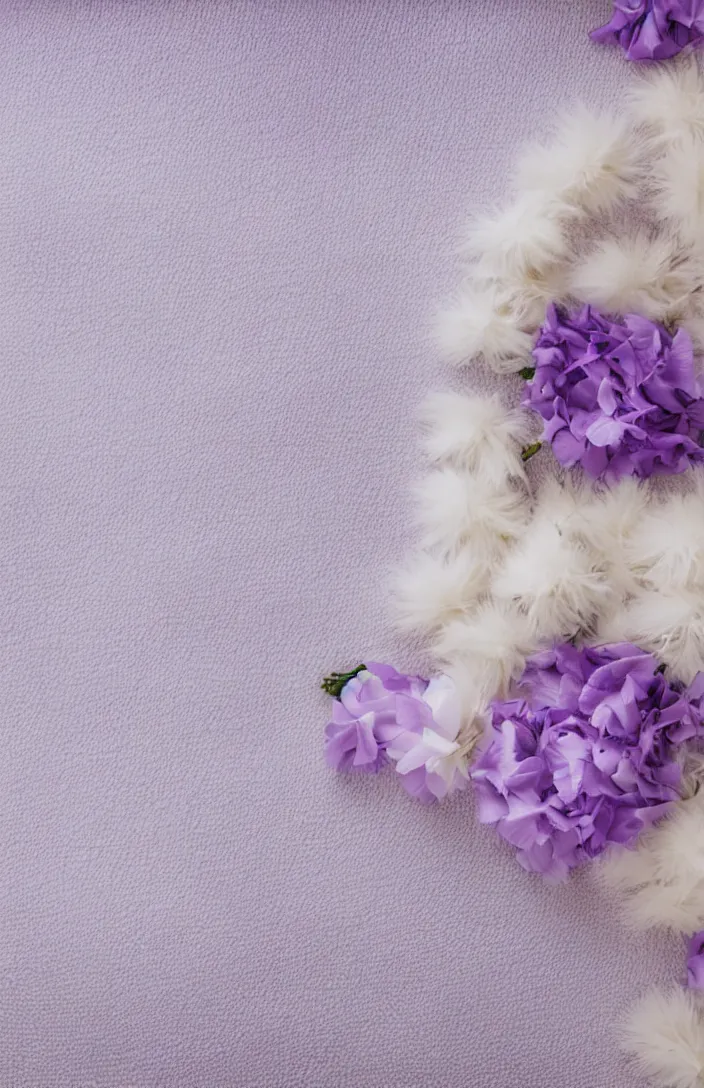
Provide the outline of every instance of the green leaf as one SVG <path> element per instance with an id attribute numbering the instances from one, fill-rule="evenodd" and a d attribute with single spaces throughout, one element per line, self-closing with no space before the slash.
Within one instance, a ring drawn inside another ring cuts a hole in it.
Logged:
<path id="1" fill-rule="evenodd" d="M 542 447 L 542 442 L 538 441 L 530 445 L 522 450 L 521 455 L 522 460 L 526 462 L 539 452 Z"/>
<path id="2" fill-rule="evenodd" d="M 340 673 L 334 672 L 324 678 L 320 686 L 327 694 L 336 699 L 340 698 L 343 689 L 347 682 L 365 669 L 365 664 L 360 664 L 355 668 L 347 672 Z"/>

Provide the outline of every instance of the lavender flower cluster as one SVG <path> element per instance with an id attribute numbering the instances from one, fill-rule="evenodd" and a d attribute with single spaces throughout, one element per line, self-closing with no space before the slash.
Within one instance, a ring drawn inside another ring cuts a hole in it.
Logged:
<path id="1" fill-rule="evenodd" d="M 620 45 L 628 59 L 636 61 L 665 60 L 674 56 L 686 47 L 700 42 L 704 34 L 704 0 L 614 0 L 614 11 L 609 23 L 593 31 L 590 36 L 597 42 Z"/>
<path id="2" fill-rule="evenodd" d="M 566 466 L 580 465 L 589 476 L 613 482 L 628 474 L 642 479 L 655 474 L 676 474 L 704 460 L 700 438 L 704 425 L 704 403 L 694 373 L 693 351 L 689 335 L 682 329 L 672 336 L 663 326 L 634 314 L 618 319 L 607 317 L 588 305 L 573 315 L 552 303 L 534 349 L 535 373 L 528 385 L 522 402 L 544 419 L 544 440 L 549 441 L 559 462 Z"/>
<path id="3" fill-rule="evenodd" d="M 602 852 L 610 843 L 632 845 L 640 831 L 663 815 L 680 794 L 679 746 L 701 734 L 704 683 L 698 681 L 688 689 L 669 681 L 653 656 L 629 644 L 577 649 L 571 644 L 562 644 L 530 658 L 513 699 L 491 704 L 485 742 L 470 772 L 458 738 L 461 719 L 459 703 L 453 682 L 444 675 L 432 680 L 401 674 L 386 664 L 370 663 L 344 678 L 324 738 L 327 765 L 341 771 L 374 773 L 392 763 L 408 793 L 422 802 L 432 803 L 465 786 L 470 776 L 477 790 L 480 821 L 493 824 L 502 838 L 516 848 L 521 865 L 552 880 L 562 880 L 570 870 Z"/>
<path id="4" fill-rule="evenodd" d="M 432 803 L 467 785 L 468 771 L 457 738 L 461 723 L 460 703 L 453 683 L 448 676 L 438 676 L 429 681 L 417 676 L 401 674 L 389 665 L 371 662 L 349 675 L 333 704 L 332 717 L 325 730 L 325 755 L 328 766 L 339 771 L 375 773 L 388 763 L 393 763 L 403 785 L 409 794 L 423 803 Z"/>
<path id="5" fill-rule="evenodd" d="M 554 881 L 564 879 L 573 868 L 601 853 L 611 843 L 631 846 L 641 830 L 663 815 L 679 796 L 680 768 L 677 758 L 679 744 L 700 734 L 701 724 L 699 686 L 687 693 L 667 680 L 654 657 L 629 644 L 580 649 L 566 643 L 530 658 L 520 685 L 520 698 L 492 704 L 488 739 L 470 774 L 478 792 L 480 821 L 493 824 L 501 837 L 517 849 L 521 865 Z"/>

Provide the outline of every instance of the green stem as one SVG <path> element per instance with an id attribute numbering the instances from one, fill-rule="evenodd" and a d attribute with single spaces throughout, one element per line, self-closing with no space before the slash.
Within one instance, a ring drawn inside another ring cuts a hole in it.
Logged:
<path id="1" fill-rule="evenodd" d="M 360 664 L 355 668 L 347 672 L 340 673 L 334 672 L 324 678 L 321 684 L 321 688 L 329 695 L 336 699 L 340 698 L 342 691 L 347 682 L 365 669 L 365 664 Z"/>
<path id="2" fill-rule="evenodd" d="M 542 442 L 538 441 L 528 446 L 522 450 L 521 457 L 524 463 L 526 462 L 539 452 L 542 447 Z"/>

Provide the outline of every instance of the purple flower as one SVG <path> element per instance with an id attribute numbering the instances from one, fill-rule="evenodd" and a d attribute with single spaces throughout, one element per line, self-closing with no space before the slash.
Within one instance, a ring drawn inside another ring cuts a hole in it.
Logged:
<path id="1" fill-rule="evenodd" d="M 448 676 L 440 676 L 428 681 L 418 677 L 401 674 L 388 665 L 370 663 L 346 682 L 333 706 L 332 720 L 325 729 L 325 757 L 328 765 L 337 770 L 376 773 L 388 760 L 393 760 L 407 793 L 424 803 L 431 803 L 466 785 L 468 777 L 466 762 L 457 739 L 461 723 L 459 698 L 453 683 Z"/>
<path id="2" fill-rule="evenodd" d="M 673 337 L 664 327 L 635 314 L 612 320 L 589 306 L 572 315 L 551 304 L 533 352 L 536 364 L 535 374 L 525 391 L 523 402 L 544 418 L 544 439 L 550 441 L 558 461 L 565 466 L 580 464 L 589 476 L 612 482 L 628 474 L 643 478 L 656 474 L 675 474 L 704 459 L 704 451 L 699 440 L 704 424 L 704 403 L 694 376 L 693 353 L 689 336 L 682 328 Z"/>
<path id="3" fill-rule="evenodd" d="M 674 56 L 687 46 L 699 42 L 704 34 L 704 0 L 614 0 L 614 11 L 609 23 L 591 32 L 592 39 L 600 43 L 619 44 L 623 49 L 628 59 L 637 61 L 652 60 L 663 60 Z"/>
<path id="4" fill-rule="evenodd" d="M 687 985 L 689 989 L 704 990 L 704 930 L 696 932 L 689 940 L 687 946 Z"/>
<path id="5" fill-rule="evenodd" d="M 460 701 L 453 681 L 445 674 L 431 679 L 419 703 L 413 708 L 404 702 L 397 722 L 402 726 L 387 748 L 389 757 L 396 760 L 396 771 L 403 776 L 403 785 L 410 794 L 425 803 L 430 803 L 466 786 L 468 779 L 466 760 L 456 739 L 461 725 Z"/>
<path id="6" fill-rule="evenodd" d="M 389 738 L 395 734 L 398 696 L 406 696 L 413 702 L 420 698 L 429 682 L 419 677 L 400 674 L 390 666 L 373 663 L 350 675 L 333 704 L 332 719 L 325 728 L 325 758 L 329 766 L 338 771 L 376 773 L 387 761 L 385 753 Z"/>
<path id="7" fill-rule="evenodd" d="M 487 740 L 470 774 L 478 793 L 480 821 L 495 825 L 500 836 L 517 848 L 520 865 L 556 881 L 564 879 L 572 868 L 601 853 L 609 843 L 631 845 L 642 828 L 662 816 L 678 794 L 680 769 L 675 757 L 677 745 L 699 733 L 700 715 L 687 698 L 666 680 L 653 657 L 628 643 L 580 650 L 567 643 L 530 658 L 519 687 L 519 697 L 509 702 L 493 702 Z"/>

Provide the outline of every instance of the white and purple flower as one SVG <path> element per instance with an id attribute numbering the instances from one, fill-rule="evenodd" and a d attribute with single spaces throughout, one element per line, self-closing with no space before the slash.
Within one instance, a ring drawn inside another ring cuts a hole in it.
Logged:
<path id="1" fill-rule="evenodd" d="M 420 677 L 401 674 L 390 666 L 378 663 L 368 663 L 365 667 L 340 677 L 343 682 L 333 705 L 332 718 L 325 730 L 325 758 L 329 766 L 340 771 L 375 773 L 389 761 L 393 762 L 404 787 L 411 796 L 424 803 L 433 803 L 466 786 L 468 778 L 467 763 L 458 740 L 461 724 L 459 696 L 451 679 L 443 675 L 428 681 Z M 332 690 L 329 683 L 324 690 Z"/>

